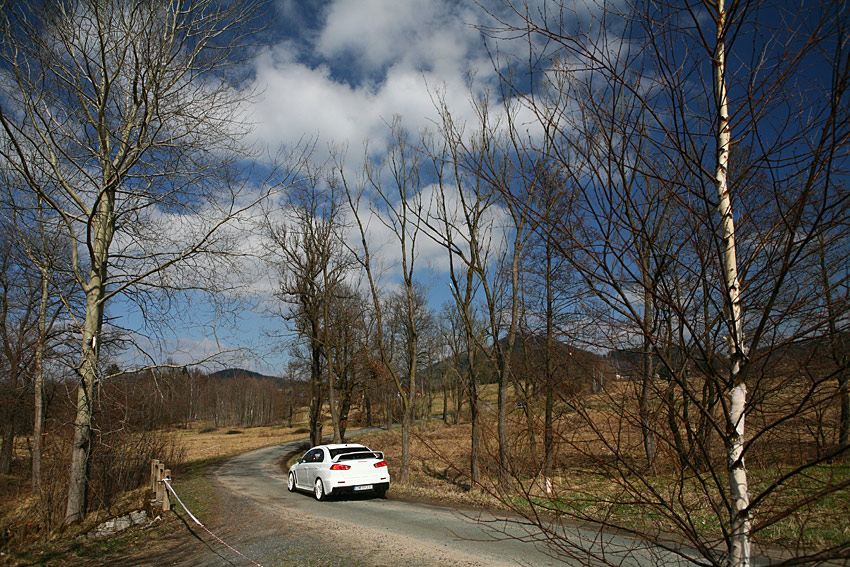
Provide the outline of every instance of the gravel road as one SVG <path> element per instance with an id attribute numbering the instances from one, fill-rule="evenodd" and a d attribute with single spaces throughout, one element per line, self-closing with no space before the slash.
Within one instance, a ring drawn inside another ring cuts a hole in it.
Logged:
<path id="1" fill-rule="evenodd" d="M 560 549 L 561 555 L 555 558 L 539 533 L 508 517 L 497 517 L 482 511 L 462 511 L 443 507 L 393 500 L 391 488 L 387 500 L 357 497 L 318 502 L 309 494 L 287 492 L 285 475 L 278 462 L 285 456 L 302 449 L 303 444 L 291 443 L 249 452 L 231 459 L 219 466 L 213 473 L 223 510 L 208 528 L 247 557 L 228 549 L 196 525 L 180 510 L 180 515 L 196 537 L 182 542 L 165 557 L 151 558 L 150 565 L 174 565 L 182 567 L 252 566 L 254 561 L 264 567 L 274 567 L 295 565 L 395 567 L 400 565 L 469 567 L 538 566 L 608 564 L 631 566 L 684 564 L 670 553 L 639 545 L 629 539 L 576 530 L 567 539 L 591 548 L 597 555 L 596 562 L 586 556 L 570 560 L 568 547 Z M 179 480 L 174 487 L 179 494 Z"/>

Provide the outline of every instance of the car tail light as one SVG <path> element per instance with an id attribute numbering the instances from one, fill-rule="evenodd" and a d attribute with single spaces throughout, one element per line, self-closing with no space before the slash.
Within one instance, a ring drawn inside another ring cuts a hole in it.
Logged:
<path id="1" fill-rule="evenodd" d="M 387 467 L 387 464 L 385 460 L 382 460 L 372 465 L 376 468 Z"/>
<path id="2" fill-rule="evenodd" d="M 349 470 L 351 467 L 349 465 L 339 464 L 333 464 L 330 468 L 330 470 Z"/>

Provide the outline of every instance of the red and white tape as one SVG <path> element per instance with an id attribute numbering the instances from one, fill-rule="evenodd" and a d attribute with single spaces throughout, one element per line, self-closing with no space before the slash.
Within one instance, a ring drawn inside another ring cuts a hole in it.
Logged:
<path id="1" fill-rule="evenodd" d="M 258 567 L 263 567 L 261 564 L 248 557 L 222 540 L 222 539 L 211 531 L 199 521 L 185 505 L 171 485 L 169 481 L 171 479 L 163 479 L 162 481 L 170 492 L 171 492 L 182 507 L 195 523 L 199 526 L 220 543 L 249 562 Z"/>

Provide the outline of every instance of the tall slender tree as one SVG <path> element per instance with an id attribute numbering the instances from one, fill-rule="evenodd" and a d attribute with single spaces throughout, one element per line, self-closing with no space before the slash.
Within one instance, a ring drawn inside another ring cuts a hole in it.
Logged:
<path id="1" fill-rule="evenodd" d="M 301 181 L 286 193 L 280 206 L 272 208 L 265 216 L 264 229 L 269 244 L 266 257 L 277 272 L 279 279 L 278 297 L 287 305 L 283 315 L 293 323 L 293 330 L 304 343 L 309 354 L 311 394 L 309 415 L 310 437 L 313 445 L 320 445 L 322 437 L 324 398 L 328 394 L 333 421 L 335 442 L 341 442 L 338 411 L 335 397 L 336 385 L 334 381 L 339 368 L 332 343 L 331 314 L 334 306 L 346 292 L 344 280 L 351 265 L 343 239 L 343 194 L 332 185 L 328 186 L 322 168 L 314 169 L 307 167 Z"/>
<path id="2" fill-rule="evenodd" d="M 396 117 L 390 126 L 389 140 L 386 156 L 381 163 L 373 163 L 367 157 L 361 182 L 353 184 L 341 163 L 337 162 L 338 182 L 345 189 L 360 237 L 360 245 L 355 253 L 365 273 L 376 317 L 376 338 L 382 362 L 396 387 L 396 392 L 402 403 L 402 463 L 399 477 L 402 483 L 408 482 L 410 465 L 410 431 L 414 418 L 419 351 L 417 282 L 415 277 L 418 242 L 421 236 L 421 220 L 424 216 L 421 189 L 421 161 L 401 123 L 400 117 Z M 374 256 L 375 245 L 370 240 L 368 223 L 373 220 L 383 225 L 392 235 L 400 269 L 399 279 L 404 299 L 400 314 L 404 319 L 405 334 L 404 359 L 400 372 L 393 363 L 391 350 L 385 342 L 387 317 L 384 312 L 382 293 L 378 283 L 379 269 Z"/>
<path id="3" fill-rule="evenodd" d="M 0 150 L 5 162 L 62 222 L 72 245 L 72 267 L 87 304 L 80 325 L 79 379 L 66 522 L 78 521 L 86 511 L 94 397 L 103 373 L 99 366 L 107 303 L 130 290 L 157 289 L 165 279 L 171 289 L 192 278 L 206 252 L 222 253 L 228 245 L 220 230 L 247 202 L 239 193 L 246 179 L 238 158 L 244 156 L 241 104 L 246 98 L 244 76 L 239 71 L 265 12 L 261 2 L 223 3 L 211 0 L 190 3 L 163 1 L 137 3 L 103 0 L 69 0 L 49 3 L 24 1 L 3 5 L 0 53 L 7 78 L 0 88 L 0 124 L 5 135 Z M 177 269 L 191 265 L 192 271 L 175 278 Z"/>

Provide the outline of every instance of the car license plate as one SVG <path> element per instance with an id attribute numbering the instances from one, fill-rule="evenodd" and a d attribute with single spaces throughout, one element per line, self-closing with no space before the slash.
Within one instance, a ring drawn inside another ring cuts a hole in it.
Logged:
<path id="1" fill-rule="evenodd" d="M 354 491 L 372 490 L 373 489 L 373 485 L 369 484 L 367 485 L 362 485 L 356 486 L 354 487 Z"/>

